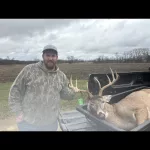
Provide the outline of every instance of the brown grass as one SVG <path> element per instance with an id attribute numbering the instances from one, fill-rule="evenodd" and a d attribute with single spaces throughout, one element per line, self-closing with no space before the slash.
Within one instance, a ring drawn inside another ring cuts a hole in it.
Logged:
<path id="1" fill-rule="evenodd" d="M 148 71 L 149 66 L 150 68 L 150 63 L 126 63 L 122 64 L 112 63 L 101 64 L 85 63 L 78 63 L 74 64 L 60 64 L 58 65 L 61 70 L 69 77 L 71 73 L 72 74 L 74 79 L 76 77 L 79 79 L 86 80 L 88 79 L 88 75 L 92 73 L 106 73 L 110 72 L 109 67 L 110 67 L 118 72 L 122 72 L 139 71 Z M 13 82 L 17 75 L 25 65 L 0 65 L 0 82 Z"/>

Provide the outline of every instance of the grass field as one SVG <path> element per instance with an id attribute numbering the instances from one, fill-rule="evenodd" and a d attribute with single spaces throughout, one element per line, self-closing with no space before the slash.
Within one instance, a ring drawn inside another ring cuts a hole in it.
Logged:
<path id="1" fill-rule="evenodd" d="M 12 115 L 9 110 L 8 103 L 8 99 L 9 89 L 12 83 L 10 82 L 8 83 L 0 83 L 0 119 L 4 119 L 11 116 Z"/>
<path id="2" fill-rule="evenodd" d="M 110 67 L 118 72 L 122 72 L 139 71 L 148 71 L 148 69 L 150 66 L 150 64 L 148 63 L 135 63 L 128 64 L 130 63 L 124 64 L 108 64 L 110 63 L 105 64 L 101 64 L 83 63 L 80 63 L 76 64 L 59 64 L 59 68 L 69 77 L 71 73 L 74 79 L 75 78 L 77 77 L 79 79 L 78 83 L 78 87 L 84 89 L 86 89 L 86 82 L 88 78 L 88 75 L 92 73 L 106 73 L 110 72 L 109 67 Z M 8 96 L 10 87 L 12 83 L 18 74 L 25 65 L 0 65 L 0 119 L 3 119 L 12 116 L 12 115 L 9 110 L 8 103 Z M 77 94 L 74 99 L 73 101 L 62 100 L 61 103 L 61 110 L 70 110 L 75 109 L 78 104 L 78 103 L 77 99 L 82 96 L 79 94 Z M 84 94 L 84 99 L 86 96 L 86 94 Z"/>

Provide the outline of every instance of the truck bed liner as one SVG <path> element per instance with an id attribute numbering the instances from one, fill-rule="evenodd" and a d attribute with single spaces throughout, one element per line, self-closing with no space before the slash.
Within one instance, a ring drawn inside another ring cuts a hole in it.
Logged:
<path id="1" fill-rule="evenodd" d="M 59 118 L 59 122 L 61 130 L 66 131 L 97 131 L 97 125 L 93 122 L 87 119 L 86 116 L 79 112 L 79 111 L 74 110 L 72 111 L 64 112 L 60 112 Z"/>

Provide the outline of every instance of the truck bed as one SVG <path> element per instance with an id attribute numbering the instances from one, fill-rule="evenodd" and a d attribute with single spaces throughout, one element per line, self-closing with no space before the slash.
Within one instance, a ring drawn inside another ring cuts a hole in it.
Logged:
<path id="1" fill-rule="evenodd" d="M 97 131 L 97 125 L 93 122 L 86 118 L 87 117 L 78 111 L 74 110 L 73 111 L 61 112 L 60 111 L 59 120 L 60 127 L 62 131 Z"/>
<path id="2" fill-rule="evenodd" d="M 60 112 L 59 119 L 59 124 L 62 131 L 125 131 L 120 129 L 119 130 L 115 127 L 113 125 L 113 128 L 110 128 L 110 124 L 108 127 L 108 125 L 106 125 L 110 123 L 104 124 L 104 123 L 99 124 L 99 125 L 93 121 L 88 119 L 84 114 L 79 112 L 80 111 L 72 110 L 74 111 Z M 149 125 L 150 121 L 147 121 L 144 123 L 132 130 L 130 131 L 150 131 L 150 127 Z"/>

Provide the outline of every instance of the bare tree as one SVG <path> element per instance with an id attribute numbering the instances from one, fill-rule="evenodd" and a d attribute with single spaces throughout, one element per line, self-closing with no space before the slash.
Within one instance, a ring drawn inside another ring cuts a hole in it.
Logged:
<path id="1" fill-rule="evenodd" d="M 75 57 L 73 56 L 68 56 L 67 59 L 68 59 L 68 63 L 71 63 L 69 64 L 74 63 L 75 59 Z"/>

